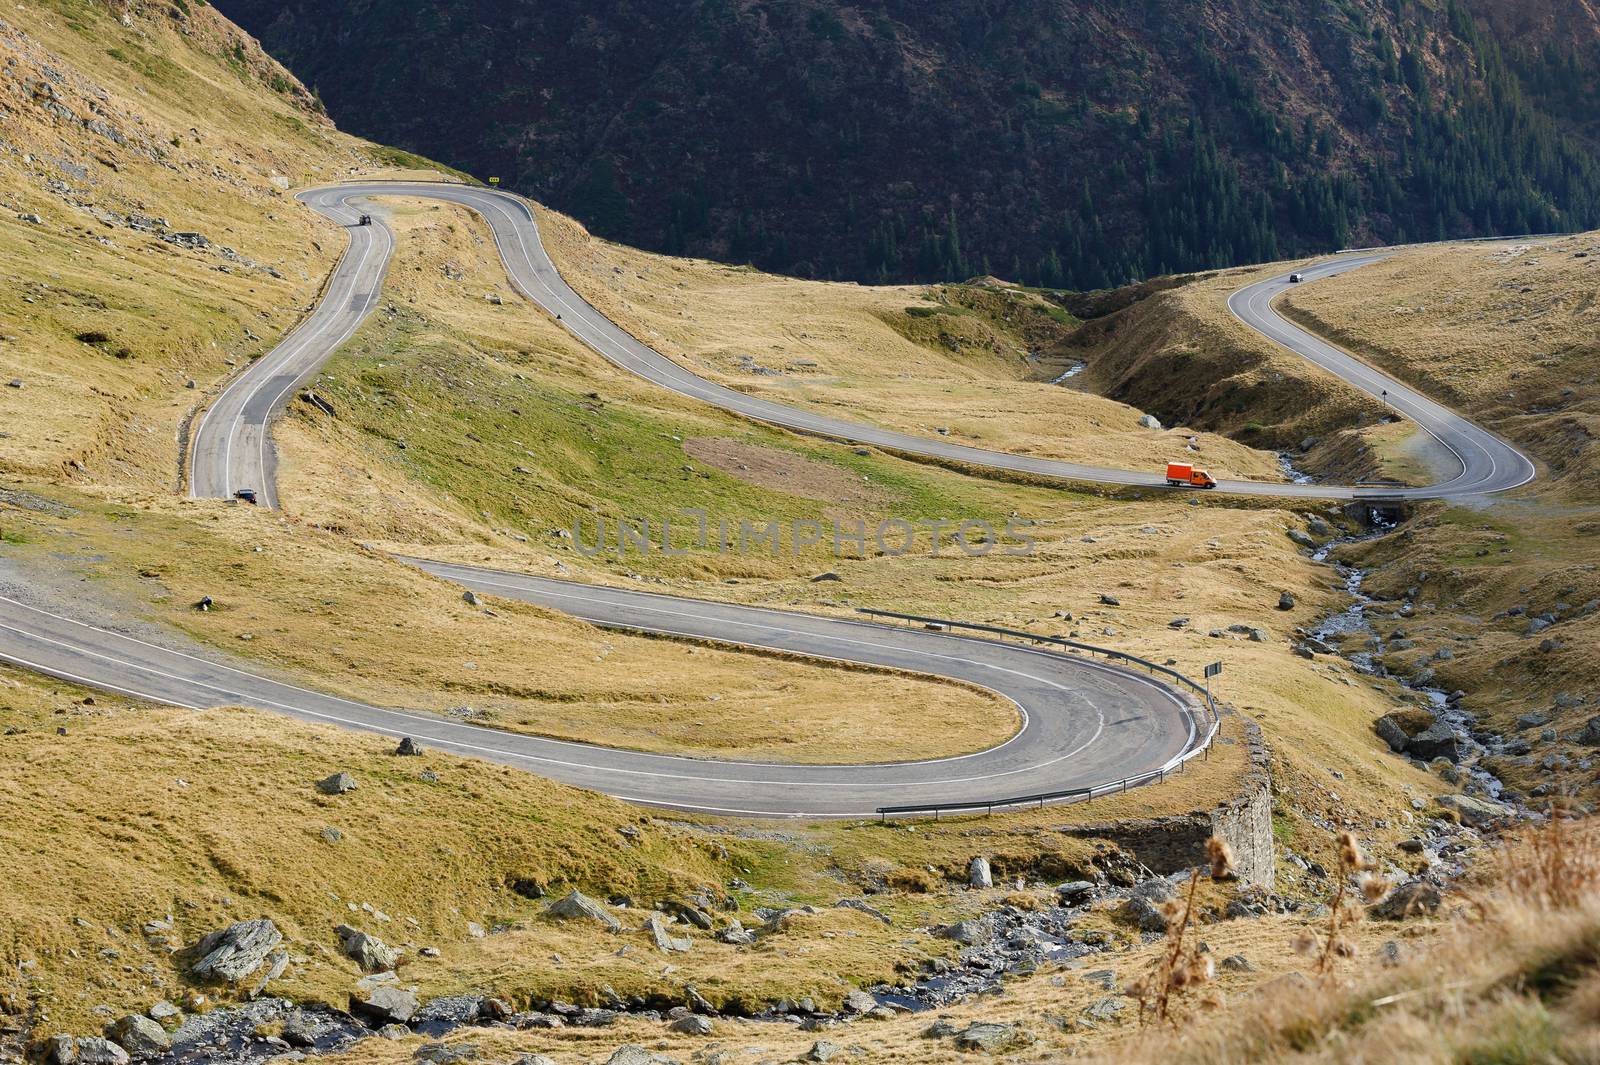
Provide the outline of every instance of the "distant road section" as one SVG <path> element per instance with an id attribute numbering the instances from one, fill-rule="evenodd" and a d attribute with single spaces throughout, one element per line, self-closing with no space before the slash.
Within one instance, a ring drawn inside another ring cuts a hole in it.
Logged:
<path id="1" fill-rule="evenodd" d="M 1461 470 L 1454 478 L 1432 486 L 1384 490 L 1383 495 L 1411 499 L 1456 498 L 1501 492 L 1524 485 L 1535 478 L 1537 470 L 1528 457 L 1501 438 L 1280 316 L 1272 307 L 1274 299 L 1295 286 L 1285 274 L 1236 291 L 1228 301 L 1229 310 L 1243 322 L 1275 342 L 1291 350 L 1354 387 L 1380 400 L 1436 438 L 1454 457 Z M 1369 254 L 1335 260 L 1300 270 L 1304 284 L 1386 259 L 1388 254 Z"/>
<path id="2" fill-rule="evenodd" d="M 360 201 L 388 196 L 433 199 L 457 204 L 478 212 L 489 224 L 511 281 L 525 296 L 559 319 L 570 333 L 617 366 L 676 393 L 760 421 L 803 433 L 874 446 L 904 455 L 1069 481 L 1148 487 L 1164 487 L 1164 471 L 1130 471 L 999 452 L 843 420 L 754 397 L 707 380 L 642 343 L 583 300 L 562 278 L 542 246 L 535 214 L 527 202 L 506 192 L 456 184 L 416 182 L 367 182 L 313 189 L 299 196 L 311 209 L 348 228 L 351 243 L 315 313 L 279 347 L 242 373 L 199 422 L 192 457 L 191 494 L 224 498 L 240 488 L 254 488 L 264 504 L 275 505 L 270 423 L 289 393 L 312 374 L 374 307 L 395 241 L 381 220 L 359 227 Z M 1502 491 L 1527 483 L 1536 473 L 1530 460 L 1491 433 L 1279 317 L 1270 305 L 1273 298 L 1290 286 L 1286 275 L 1244 288 L 1229 300 L 1230 309 L 1247 324 L 1365 392 L 1383 399 L 1441 441 L 1459 460 L 1463 472 L 1443 485 L 1395 489 L 1223 480 L 1215 491 L 1244 495 L 1340 500 L 1452 498 Z M 1382 255 L 1360 255 L 1331 261 L 1303 271 L 1309 282 L 1376 262 Z"/>

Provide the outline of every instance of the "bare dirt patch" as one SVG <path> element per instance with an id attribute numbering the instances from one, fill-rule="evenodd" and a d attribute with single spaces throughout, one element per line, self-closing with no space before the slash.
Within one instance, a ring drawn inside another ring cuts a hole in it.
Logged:
<path id="1" fill-rule="evenodd" d="M 859 475 L 785 450 L 723 437 L 696 437 L 684 441 L 683 450 L 691 458 L 711 466 L 745 483 L 802 497 L 831 503 L 865 505 L 880 502 L 883 495 L 862 482 Z"/>

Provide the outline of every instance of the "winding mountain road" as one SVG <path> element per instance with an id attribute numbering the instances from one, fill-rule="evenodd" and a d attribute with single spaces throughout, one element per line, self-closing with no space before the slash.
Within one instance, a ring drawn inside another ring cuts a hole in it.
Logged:
<path id="1" fill-rule="evenodd" d="M 579 340 L 619 367 L 674 392 L 762 422 L 803 433 L 883 448 L 900 454 L 1054 479 L 1128 486 L 1165 487 L 1164 471 L 1131 471 L 1000 452 L 839 419 L 755 397 L 709 381 L 634 338 L 579 296 L 562 278 L 543 247 L 535 214 L 526 201 L 507 193 L 465 185 L 421 182 L 364 182 L 313 189 L 299 196 L 312 209 L 349 229 L 350 245 L 315 313 L 280 346 L 244 373 L 210 410 L 197 429 L 193 454 L 192 495 L 225 496 L 242 487 L 254 488 L 270 503 L 272 460 L 267 426 L 283 398 L 353 332 L 375 304 L 394 239 L 379 218 L 370 226 L 357 226 L 363 200 L 388 196 L 440 200 L 473 209 L 488 222 L 509 276 L 519 292 L 554 316 Z M 1440 440 L 1460 461 L 1462 473 L 1441 485 L 1409 488 L 1362 488 L 1333 485 L 1223 480 L 1216 491 L 1242 495 L 1340 500 L 1454 498 L 1507 490 L 1532 480 L 1535 470 L 1528 458 L 1486 430 L 1279 317 L 1270 301 L 1290 286 L 1287 274 L 1246 287 L 1229 300 L 1230 309 L 1246 324 L 1376 398 L 1382 398 Z M 1382 253 L 1338 258 L 1304 271 L 1308 281 L 1343 273 L 1381 260 Z"/>
<path id="2" fill-rule="evenodd" d="M 997 747 L 961 757 L 912 763 L 818 766 L 711 760 L 650 754 L 521 735 L 337 698 L 263 676 L 254 667 L 166 637 L 160 644 L 56 614 L 38 604 L 0 596 L 0 659 L 83 684 L 192 708 L 244 704 L 355 729 L 412 737 L 444 750 L 495 760 L 633 801 L 694 811 L 763 816 L 860 816 L 884 806 L 968 802 L 1075 789 L 1170 771 L 1209 742 L 1211 723 L 1193 699 L 1134 671 L 1058 652 L 947 633 L 558 581 L 486 569 L 411 559 L 410 564 L 476 591 L 547 605 L 594 624 L 941 676 L 988 688 L 1010 699 L 1020 710 L 1020 731 Z M 191 495 L 228 498 L 241 488 L 255 489 L 263 506 L 277 505 L 270 427 L 288 395 L 307 380 L 378 304 L 395 237 L 381 219 L 358 226 L 363 200 L 388 196 L 437 199 L 476 210 L 489 224 L 512 283 L 604 358 L 665 388 L 769 424 L 920 457 L 1069 480 L 1136 486 L 1164 486 L 1162 475 L 1005 454 L 844 421 L 756 398 L 705 380 L 636 340 L 584 301 L 564 282 L 543 249 L 533 209 L 510 194 L 462 185 L 412 182 L 369 182 L 310 190 L 299 197 L 315 211 L 347 228 L 350 243 L 312 314 L 279 345 L 241 373 L 207 410 L 193 432 Z M 1288 280 L 1279 278 L 1242 289 L 1229 303 L 1240 319 L 1365 391 L 1383 397 L 1442 441 L 1460 459 L 1461 474 L 1441 486 L 1388 490 L 1241 481 L 1222 482 L 1219 490 L 1241 494 L 1329 499 L 1450 497 L 1510 489 L 1532 478 L 1532 463 L 1497 437 L 1277 317 L 1269 305 Z M 1375 261 L 1376 255 L 1335 260 L 1307 271 L 1310 277 L 1330 276 Z"/>

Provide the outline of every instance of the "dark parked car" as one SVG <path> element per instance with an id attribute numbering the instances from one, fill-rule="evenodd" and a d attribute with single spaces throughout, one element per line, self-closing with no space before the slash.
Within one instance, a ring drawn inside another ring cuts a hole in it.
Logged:
<path id="1" fill-rule="evenodd" d="M 250 488 L 241 488 L 234 493 L 235 497 L 241 501 L 253 505 L 257 505 L 257 494 L 255 490 Z"/>

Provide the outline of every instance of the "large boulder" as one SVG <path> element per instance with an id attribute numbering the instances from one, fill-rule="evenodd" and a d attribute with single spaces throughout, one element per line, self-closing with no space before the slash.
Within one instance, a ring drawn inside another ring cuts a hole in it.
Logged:
<path id="1" fill-rule="evenodd" d="M 1514 809 L 1508 805 L 1463 794 L 1448 794 L 1438 796 L 1436 801 L 1439 805 L 1456 813 L 1462 822 L 1476 827 L 1487 827 L 1512 818 L 1515 814 Z"/>
<path id="2" fill-rule="evenodd" d="M 987 889 L 993 887 L 992 873 L 988 858 L 980 855 L 972 859 L 969 865 L 969 885 L 976 889 Z"/>
<path id="3" fill-rule="evenodd" d="M 645 929 L 649 934 L 655 947 L 664 953 L 689 951 L 693 945 L 692 939 L 685 937 L 673 937 L 668 930 L 666 921 L 660 913 L 652 912 L 647 920 Z"/>
<path id="4" fill-rule="evenodd" d="M 122 1047 L 108 1039 L 101 1037 L 86 1037 L 77 1039 L 75 1051 L 75 1065 L 129 1065 L 130 1055 Z"/>
<path id="5" fill-rule="evenodd" d="M 1390 920 L 1400 920 L 1410 917 L 1437 912 L 1443 898 L 1439 889 L 1433 882 L 1422 879 L 1415 879 L 1401 884 L 1392 890 L 1389 895 L 1372 907 L 1370 911 L 1374 917 Z"/>
<path id="6" fill-rule="evenodd" d="M 238 983 L 257 971 L 283 940 L 282 934 L 270 919 L 262 918 L 235 924 L 205 936 L 196 947 L 199 959 L 191 969 L 193 976 Z"/>
<path id="7" fill-rule="evenodd" d="M 1435 722 L 1426 729 L 1412 737 L 1406 747 L 1406 752 L 1425 761 L 1443 758 L 1453 763 L 1461 761 L 1467 741 L 1465 735 L 1443 720 Z"/>
<path id="8" fill-rule="evenodd" d="M 1412 738 L 1424 732 L 1436 722 L 1433 715 L 1425 710 L 1414 707 L 1406 707 L 1388 713 L 1377 719 L 1374 726 L 1376 732 L 1397 753 L 1404 753 Z"/>
<path id="9" fill-rule="evenodd" d="M 1020 1026 L 1013 1024 L 975 1022 L 955 1036 L 955 1044 L 959 1049 L 981 1051 L 992 1054 L 1004 1052 L 1031 1043 L 1033 1039 Z"/>
<path id="10" fill-rule="evenodd" d="M 620 932 L 622 928 L 621 922 L 600 905 L 574 888 L 570 893 L 550 906 L 547 912 L 552 916 L 564 919 L 586 919 L 596 921 L 603 924 L 613 933 Z"/>
<path id="11" fill-rule="evenodd" d="M 350 994 L 350 1012 L 378 1025 L 398 1024 L 405 1025 L 419 1010 L 419 1000 L 415 992 L 390 984 L 379 984 L 357 989 Z"/>
<path id="12" fill-rule="evenodd" d="M 171 1039 L 159 1023 L 143 1015 L 131 1014 L 120 1019 L 107 1028 L 106 1035 L 135 1058 L 146 1058 L 158 1055 L 171 1048 Z"/>
<path id="13" fill-rule="evenodd" d="M 340 925 L 336 930 L 342 941 L 344 953 L 358 964 L 365 972 L 372 973 L 393 971 L 399 959 L 400 952 L 367 933 L 346 925 Z"/>

